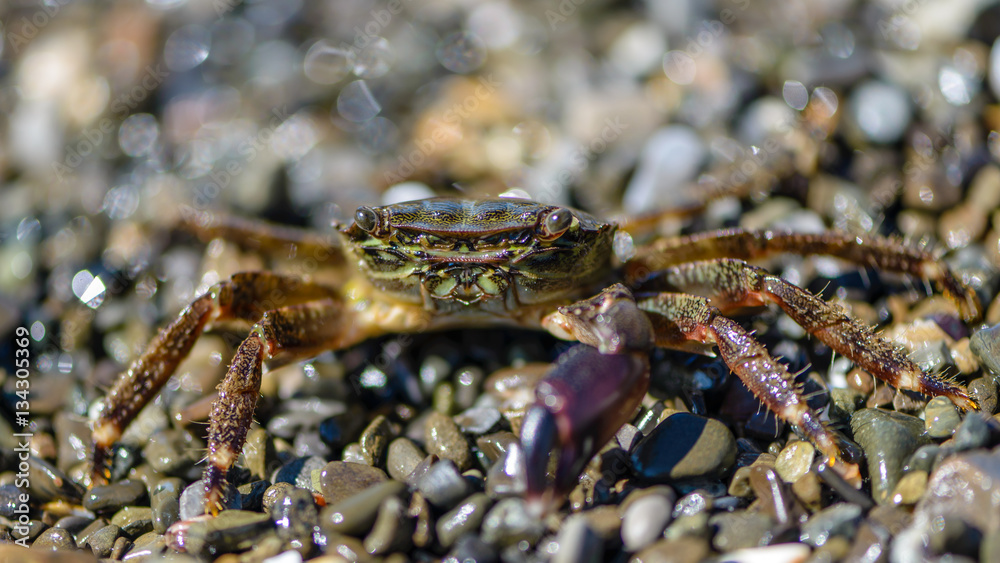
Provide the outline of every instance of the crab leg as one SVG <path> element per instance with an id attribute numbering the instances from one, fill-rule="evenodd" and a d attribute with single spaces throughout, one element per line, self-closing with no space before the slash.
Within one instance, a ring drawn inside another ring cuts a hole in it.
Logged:
<path id="1" fill-rule="evenodd" d="M 712 303 L 724 310 L 774 303 L 778 305 L 794 320 L 808 332 L 830 347 L 873 375 L 895 387 L 934 396 L 948 396 L 958 407 L 973 411 L 978 407 L 962 386 L 921 371 L 897 346 L 876 334 L 871 328 L 851 316 L 839 306 L 829 303 L 794 285 L 740 260 L 721 259 L 690 263 L 666 269 L 663 274 L 666 282 L 679 290 L 701 292 L 711 295 Z"/>
<path id="2" fill-rule="evenodd" d="M 859 265 L 908 274 L 934 283 L 939 291 L 955 303 L 961 316 L 967 321 L 975 320 L 981 314 L 979 301 L 972 289 L 963 285 L 942 261 L 927 251 L 912 248 L 898 241 L 875 235 L 862 237 L 839 232 L 827 232 L 816 234 L 773 231 L 745 231 L 738 228 L 656 241 L 641 251 L 625 265 L 626 276 L 632 286 L 639 284 L 653 272 L 694 261 L 737 257 L 748 260 L 762 258 L 780 253 L 792 253 L 800 255 L 827 255 L 843 259 Z"/>
<path id="3" fill-rule="evenodd" d="M 137 414 L 156 394 L 187 356 L 196 340 L 207 326 L 216 321 L 238 319 L 252 322 L 260 318 L 264 312 L 279 303 L 293 304 L 328 297 L 333 293 L 327 288 L 291 277 L 262 272 L 250 272 L 233 275 L 228 281 L 220 282 L 209 292 L 196 299 L 168 326 L 151 341 L 146 350 L 117 381 L 106 397 L 103 410 L 93 429 L 94 452 L 92 462 L 92 484 L 104 483 L 110 475 L 108 465 L 111 448 Z"/>
<path id="4" fill-rule="evenodd" d="M 207 213 L 201 214 L 190 214 L 181 218 L 180 228 L 192 233 L 205 242 L 220 238 L 233 242 L 245 248 L 261 251 L 276 255 L 284 253 L 286 257 L 293 256 L 308 257 L 328 265 L 338 265 L 344 263 L 344 257 L 335 233 L 324 234 L 314 231 L 232 216 Z"/>

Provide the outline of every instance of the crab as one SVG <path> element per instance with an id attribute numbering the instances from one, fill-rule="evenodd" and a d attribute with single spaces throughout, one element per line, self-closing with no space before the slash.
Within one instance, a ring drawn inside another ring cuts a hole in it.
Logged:
<path id="1" fill-rule="evenodd" d="M 204 238 L 224 237 L 252 243 L 262 250 L 292 248 L 341 272 L 337 284 L 267 271 L 238 273 L 196 299 L 160 332 L 111 389 L 93 429 L 92 483 L 106 482 L 110 452 L 127 425 L 157 393 L 205 330 L 222 321 L 243 320 L 251 325 L 221 383 L 209 418 L 207 466 L 204 471 L 205 513 L 218 514 L 228 472 L 241 452 L 256 405 L 264 362 L 306 359 L 327 350 L 340 350 L 380 335 L 496 325 L 541 329 L 578 343 L 560 356 L 536 387 L 536 400 L 526 412 L 521 429 L 527 480 L 526 496 L 536 507 L 557 504 L 573 487 L 587 462 L 636 412 L 649 386 L 650 353 L 655 346 L 712 355 L 714 350 L 767 408 L 799 429 L 815 445 L 827 463 L 845 476 L 857 478 L 857 467 L 842 458 L 835 433 L 807 403 L 792 373 L 743 327 L 725 315 L 743 307 L 776 304 L 809 333 L 874 376 L 898 388 L 948 398 L 965 410 L 978 408 L 962 385 L 921 371 L 903 351 L 841 308 L 745 261 L 781 252 L 830 255 L 859 264 L 912 275 L 934 283 L 968 321 L 981 314 L 976 295 L 932 254 L 877 236 L 859 237 L 836 232 L 809 234 L 735 229 L 657 240 L 626 257 L 615 257 L 616 225 L 571 208 L 511 198 L 473 200 L 443 197 L 376 207 L 359 207 L 351 223 L 336 226 L 335 236 L 214 216 L 192 227 Z M 554 456 L 554 479 L 549 479 L 550 454 Z"/>

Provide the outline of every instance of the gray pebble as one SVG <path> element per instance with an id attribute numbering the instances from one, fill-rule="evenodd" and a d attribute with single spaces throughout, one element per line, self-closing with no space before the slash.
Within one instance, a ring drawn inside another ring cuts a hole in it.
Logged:
<path id="1" fill-rule="evenodd" d="M 158 473 L 173 475 L 195 476 L 203 470 L 198 464 L 201 455 L 205 448 L 205 444 L 188 431 L 171 429 L 156 433 L 143 448 L 143 457 Z"/>
<path id="2" fill-rule="evenodd" d="M 933 469 L 935 460 L 937 457 L 941 447 L 936 444 L 929 444 L 919 448 L 908 458 L 903 470 L 904 472 L 919 471 L 929 472 Z"/>
<path id="3" fill-rule="evenodd" d="M 604 548 L 602 539 L 590 527 L 587 519 L 581 512 L 569 516 L 563 522 L 557 537 L 558 549 L 552 557 L 551 562 L 556 563 L 598 562 L 603 559 Z"/>
<path id="4" fill-rule="evenodd" d="M 976 356 L 981 364 L 987 369 L 995 375 L 1000 375 L 1000 324 L 998 324 L 983 330 L 981 330 L 972 335 L 970 339 L 970 349 Z"/>
<path id="5" fill-rule="evenodd" d="M 522 447 L 519 442 L 513 442 L 507 446 L 507 450 L 496 463 L 491 466 L 487 472 L 486 485 L 486 493 L 492 498 L 496 499 L 509 496 L 522 496 L 527 487 L 526 466 Z"/>
<path id="6" fill-rule="evenodd" d="M 522 541 L 526 541 L 530 545 L 536 544 L 541 537 L 545 530 L 541 521 L 529 513 L 524 500 L 520 498 L 508 498 L 499 501 L 487 514 L 482 524 L 481 537 L 487 543 L 501 548 L 518 544 Z"/>
<path id="7" fill-rule="evenodd" d="M 978 404 L 982 412 L 988 414 L 994 414 L 997 410 L 998 399 L 997 394 L 997 382 L 992 376 L 988 376 L 975 379 L 969 384 L 968 389 L 970 395 Z"/>
<path id="8" fill-rule="evenodd" d="M 322 470 L 320 476 L 320 481 L 322 493 L 327 504 L 335 504 L 340 501 L 388 479 L 386 473 L 380 469 L 369 465 L 337 461 L 333 461 L 327 464 Z"/>
<path id="9" fill-rule="evenodd" d="M 480 451 L 493 463 L 500 459 L 508 449 L 511 444 L 520 444 L 516 435 L 508 431 L 501 431 L 476 438 L 476 444 Z"/>
<path id="10" fill-rule="evenodd" d="M 464 534 L 475 533 L 479 528 L 491 504 L 489 497 L 483 493 L 476 493 L 467 498 L 457 506 L 440 517 L 437 521 L 436 528 L 438 540 L 443 547 L 448 548 L 455 544 L 456 540 Z"/>
<path id="11" fill-rule="evenodd" d="M 935 397 L 928 402 L 925 408 L 925 424 L 928 435 L 934 438 L 946 438 L 951 436 L 961 421 L 961 417 L 951 400 L 946 397 Z"/>
<path id="12" fill-rule="evenodd" d="M 765 543 L 776 523 L 769 517 L 762 514 L 756 514 L 745 511 L 724 512 L 713 515 L 708 521 L 709 525 L 718 529 L 712 539 L 712 544 L 715 549 L 724 552 L 740 549 L 756 547 Z"/>
<path id="13" fill-rule="evenodd" d="M 294 488 L 286 495 L 278 499 L 269 509 L 269 513 L 277 528 L 279 538 L 285 541 L 296 541 L 302 545 L 309 545 L 312 540 L 313 528 L 318 525 L 318 511 L 312 493 L 306 489 Z"/>
<path id="14" fill-rule="evenodd" d="M 473 458 L 471 450 L 466 439 L 451 417 L 437 412 L 432 412 L 427 418 L 425 425 L 425 442 L 428 453 L 436 455 L 441 458 L 453 461 L 462 472 L 472 466 Z"/>
<path id="15" fill-rule="evenodd" d="M 674 540 L 662 539 L 638 553 L 632 559 L 632 563 L 661 563 L 665 562 L 676 563 L 698 563 L 704 561 L 709 556 L 710 550 L 708 542 L 702 538 L 692 537 L 684 537 Z"/>
<path id="16" fill-rule="evenodd" d="M 153 530 L 152 517 L 152 509 L 147 507 L 127 506 L 117 512 L 111 519 L 111 523 L 120 527 L 124 536 L 131 538 L 135 538 Z"/>
<path id="17" fill-rule="evenodd" d="M 864 451 L 867 459 L 868 471 L 872 481 L 872 495 L 878 504 L 885 504 L 891 502 L 891 493 L 901 475 L 902 467 L 910 455 L 919 447 L 928 443 L 929 439 L 924 433 L 924 422 L 917 418 L 899 413 L 875 409 L 861 409 L 851 418 L 851 425 L 855 439 Z"/>
<path id="18" fill-rule="evenodd" d="M 632 448 L 643 438 L 643 435 L 636 426 L 626 423 L 619 430 L 616 434 L 615 438 L 621 448 L 626 452 L 631 452 Z"/>
<path id="19" fill-rule="evenodd" d="M 403 494 L 406 490 L 406 485 L 400 481 L 390 480 L 378 484 L 336 504 L 324 508 L 320 517 L 320 524 L 325 532 L 354 535 L 359 535 L 367 533 L 375 521 L 380 504 L 386 497 Z"/>
<path id="20" fill-rule="evenodd" d="M 454 421 L 464 433 L 475 435 L 483 435 L 497 428 L 502 418 L 500 411 L 496 408 L 492 407 L 472 407 L 455 416 Z"/>
<path id="21" fill-rule="evenodd" d="M 875 80 L 869 80 L 855 87 L 850 96 L 850 111 L 854 121 L 871 141 L 878 143 L 892 143 L 900 138 L 910 122 L 912 111 L 909 97 L 905 90 L 891 83 Z"/>
<path id="22" fill-rule="evenodd" d="M 121 528 L 114 524 L 110 524 L 91 534 L 87 538 L 81 542 L 81 547 L 89 547 L 98 558 L 106 558 L 110 556 L 115 543 L 122 534 Z"/>
<path id="23" fill-rule="evenodd" d="M 491 546 L 482 540 L 480 536 L 474 535 L 467 535 L 459 538 L 456 542 L 454 547 L 443 560 L 443 563 L 464 563 L 468 562 L 483 563 L 496 563 L 499 559 L 496 550 Z"/>
<path id="24" fill-rule="evenodd" d="M 955 432 L 952 445 L 955 451 L 962 451 L 989 446 L 996 442 L 994 438 L 1000 433 L 1000 425 L 991 417 L 979 412 L 969 412 Z"/>
<path id="25" fill-rule="evenodd" d="M 36 549 L 56 551 L 57 550 L 71 550 L 77 548 L 72 534 L 66 529 L 53 527 L 46 530 L 39 535 L 32 544 L 32 548 Z"/>
<path id="26" fill-rule="evenodd" d="M 212 555 L 248 549 L 261 541 L 264 534 L 273 528 L 273 523 L 268 514 L 237 510 L 224 510 L 215 517 L 204 515 L 174 524 L 164 537 L 168 546 L 174 550 L 197 555 Z"/>
<path id="27" fill-rule="evenodd" d="M 143 561 L 151 556 L 156 556 L 164 553 L 167 549 L 167 545 L 165 536 L 150 532 L 135 539 L 134 543 L 126 537 L 120 537 L 116 542 L 112 550 L 112 558 L 120 558 L 124 561 Z"/>
<path id="28" fill-rule="evenodd" d="M 280 499 L 288 495 L 295 488 L 292 484 L 283 482 L 271 485 L 265 490 L 262 502 L 262 511 L 269 512 L 272 506 Z"/>
<path id="29" fill-rule="evenodd" d="M 393 433 L 391 425 L 384 415 L 379 415 L 365 428 L 359 438 L 359 442 L 362 453 L 368 465 L 378 467 L 382 467 L 385 462 L 385 456 L 390 442 L 393 438 Z"/>
<path id="30" fill-rule="evenodd" d="M 835 536 L 844 536 L 849 540 L 853 539 L 855 532 L 862 517 L 862 510 L 860 506 L 848 503 L 839 503 L 828 507 L 812 515 L 801 528 L 800 541 L 807 543 L 815 547 L 819 547 L 825 544 L 831 538 Z"/>
<path id="31" fill-rule="evenodd" d="M 377 516 L 370 532 L 364 540 L 364 546 L 367 552 L 374 555 L 378 555 L 395 552 L 406 552 L 412 545 L 412 538 L 415 527 L 415 521 L 407 513 L 407 506 L 398 496 L 392 495 L 385 498 L 380 504 Z"/>
<path id="32" fill-rule="evenodd" d="M 659 538 L 671 520 L 673 507 L 676 495 L 672 490 L 666 487 L 655 487 L 655 492 L 639 491 L 633 492 L 625 502 L 629 503 L 623 514 L 621 528 L 621 537 L 626 551 L 632 552 L 640 550 L 651 544 Z"/>
<path id="33" fill-rule="evenodd" d="M 282 466 L 272 475 L 271 482 L 274 483 L 285 482 L 290 483 L 299 488 L 311 490 L 313 485 L 312 474 L 316 470 L 321 470 L 325 467 L 327 463 L 322 457 L 315 456 L 296 458 Z"/>
<path id="34" fill-rule="evenodd" d="M 151 504 L 153 523 L 153 531 L 161 534 L 165 532 L 168 527 L 180 518 L 180 492 L 171 490 L 161 490 L 159 493 L 155 494 L 151 500 Z"/>
<path id="35" fill-rule="evenodd" d="M 65 529 L 75 536 L 80 533 L 94 523 L 94 519 L 88 516 L 76 515 L 71 514 L 58 519 L 53 527 Z"/>
<path id="36" fill-rule="evenodd" d="M 199 480 L 194 482 L 185 489 L 180 496 L 179 501 L 179 516 L 180 520 L 187 520 L 205 513 L 205 493 L 203 480 Z M 240 496 L 234 487 L 227 485 L 222 503 L 225 510 L 242 508 Z"/>
<path id="37" fill-rule="evenodd" d="M 74 533 L 75 539 L 78 546 L 84 546 L 92 534 L 109 525 L 109 523 L 107 519 L 101 517 L 94 520 L 83 529 L 78 532 Z M 45 529 L 39 530 L 38 534 Z"/>
<path id="38" fill-rule="evenodd" d="M 440 510 L 449 510 L 469 494 L 469 484 L 451 460 L 442 459 L 432 465 L 429 469 L 416 483 L 416 487 L 423 495 L 431 505 Z"/>
<path id="39" fill-rule="evenodd" d="M 127 479 L 112 484 L 93 487 L 86 495 L 84 499 L 84 507 L 96 513 L 102 513 L 115 512 L 127 505 L 137 505 L 147 496 L 146 486 L 140 481 Z"/>
<path id="40" fill-rule="evenodd" d="M 10 519 L 17 520 L 18 514 L 14 512 L 22 503 L 22 496 L 29 500 L 31 495 L 26 491 L 12 484 L 0 485 L 0 516 Z"/>
<path id="41" fill-rule="evenodd" d="M 406 481 L 407 478 L 426 455 L 412 440 L 404 437 L 394 439 L 389 445 L 386 464 L 387 472 L 391 478 L 401 481 Z"/>

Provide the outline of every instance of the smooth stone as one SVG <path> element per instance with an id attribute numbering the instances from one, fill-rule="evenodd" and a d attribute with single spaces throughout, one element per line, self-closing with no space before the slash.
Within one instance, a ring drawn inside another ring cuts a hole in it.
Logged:
<path id="1" fill-rule="evenodd" d="M 852 118 L 868 139 L 876 143 L 893 143 L 901 137 L 910 123 L 912 112 L 909 95 L 901 88 L 893 84 L 877 80 L 868 80 L 855 87 L 850 96 L 849 105 Z"/>
<path id="2" fill-rule="evenodd" d="M 110 556 L 115 543 L 122 535 L 122 531 L 120 527 L 113 524 L 109 524 L 96 531 L 80 543 L 81 547 L 89 547 L 98 558 L 106 558 Z"/>
<path id="3" fill-rule="evenodd" d="M 316 456 L 303 457 L 295 458 L 275 471 L 270 480 L 273 483 L 285 482 L 290 483 L 299 488 L 308 489 L 312 489 L 312 472 L 321 470 L 328 464 L 323 458 Z"/>
<path id="4" fill-rule="evenodd" d="M 978 378 L 969 383 L 968 390 L 970 397 L 977 402 L 982 412 L 988 414 L 996 413 L 998 401 L 997 382 L 992 376 Z"/>
<path id="5" fill-rule="evenodd" d="M 84 507 L 96 513 L 104 513 L 115 512 L 128 505 L 138 505 L 147 495 L 146 486 L 140 481 L 126 479 L 112 484 L 93 487 L 86 495 L 84 499 Z"/>
<path id="6" fill-rule="evenodd" d="M 509 431 L 501 431 L 476 438 L 476 445 L 493 464 L 502 457 L 508 450 L 511 444 L 521 444 L 515 434 Z"/>
<path id="7" fill-rule="evenodd" d="M 466 535 L 459 537 L 453 548 L 444 559 L 444 563 L 496 563 L 499 559 L 496 549 L 484 541 L 478 535 Z"/>
<path id="8" fill-rule="evenodd" d="M 795 500 L 788 484 L 783 481 L 774 468 L 764 465 L 753 465 L 750 469 L 749 480 L 750 486 L 759 500 L 763 513 L 770 515 L 778 524 L 786 524 L 796 521 L 798 516 L 801 512 L 801 508 Z"/>
<path id="9" fill-rule="evenodd" d="M 270 473 L 268 469 L 269 465 L 277 460 L 277 455 L 274 449 L 273 442 L 267 430 L 256 426 L 248 432 L 242 455 L 245 465 L 250 471 L 252 478 L 259 480 L 267 478 Z"/>
<path id="10" fill-rule="evenodd" d="M 152 509 L 147 507 L 127 506 L 118 511 L 111 519 L 111 523 L 120 527 L 124 536 L 131 538 L 136 538 L 148 532 L 152 531 L 153 527 L 152 516 Z"/>
<path id="11" fill-rule="evenodd" d="M 265 514 L 240 510 L 224 510 L 217 516 L 202 515 L 190 520 L 179 521 L 172 526 L 164 536 L 167 544 L 171 549 L 196 555 L 213 555 L 249 549 L 260 542 L 266 532 L 272 530 L 274 524 L 269 515 Z"/>
<path id="12" fill-rule="evenodd" d="M 861 409 L 851 418 L 851 425 L 856 441 L 864 450 L 872 483 L 872 496 L 878 504 L 886 504 L 891 502 L 891 492 L 901 476 L 901 470 L 907 458 L 921 446 L 928 443 L 929 439 L 924 433 L 924 422 L 913 416 L 877 409 Z"/>
<path id="13" fill-rule="evenodd" d="M 982 365 L 994 375 L 1000 375 L 1000 323 L 986 329 L 978 331 L 970 337 L 970 349 Z"/>
<path id="14" fill-rule="evenodd" d="M 602 560 L 604 551 L 602 538 L 592 530 L 586 517 L 580 513 L 572 515 L 565 519 L 557 536 L 558 549 L 553 555 L 550 561 L 554 563 L 598 562 Z"/>
<path id="15" fill-rule="evenodd" d="M 937 444 L 929 444 L 919 448 L 908 458 L 903 470 L 904 472 L 923 471 L 929 474 L 932 470 L 941 449 Z"/>
<path id="16" fill-rule="evenodd" d="M 313 530 L 318 524 L 318 512 L 312 492 L 304 489 L 295 488 L 272 504 L 269 510 L 270 518 L 275 524 L 279 538 L 287 542 L 296 542 L 302 545 L 309 545 L 312 541 Z"/>
<path id="17" fill-rule="evenodd" d="M 93 533 L 109 525 L 109 522 L 106 518 L 100 517 L 90 522 L 84 529 L 74 533 L 75 540 L 79 546 L 84 546 L 84 545 Z M 48 528 L 43 523 L 39 522 L 45 528 L 39 529 L 33 537 L 37 537 L 37 534 Z"/>
<path id="18" fill-rule="evenodd" d="M 1000 530 L 1000 454 L 975 451 L 954 455 L 948 458 L 935 470 L 927 484 L 927 491 L 916 506 L 915 515 L 923 515 L 929 522 L 939 517 L 961 519 L 987 535 Z"/>
<path id="19" fill-rule="evenodd" d="M 205 508 L 206 500 L 203 480 L 199 480 L 194 482 L 183 490 L 179 499 L 179 516 L 180 520 L 188 520 L 205 513 Z M 230 485 L 227 485 L 222 502 L 224 510 L 235 510 L 242 509 L 241 499 L 236 489 Z"/>
<path id="20" fill-rule="evenodd" d="M 443 547 L 449 548 L 464 534 L 477 532 L 491 504 L 490 498 L 484 493 L 475 493 L 467 498 L 451 510 L 444 514 L 437 520 L 436 529 L 438 540 Z"/>
<path id="21" fill-rule="evenodd" d="M 252 511 L 259 511 L 263 510 L 263 499 L 270 485 L 268 481 L 262 480 L 258 480 L 239 486 L 237 490 L 240 496 L 242 509 Z"/>
<path id="22" fill-rule="evenodd" d="M 137 562 L 146 560 L 152 556 L 156 556 L 164 553 L 167 549 L 166 536 L 150 532 L 135 539 L 134 543 L 126 537 L 120 537 L 116 542 L 112 550 L 112 558 L 120 557 L 123 561 L 130 562 Z"/>
<path id="23" fill-rule="evenodd" d="M 389 444 L 393 438 L 393 433 L 391 425 L 384 415 L 378 415 L 362 432 L 358 441 L 360 445 L 362 453 L 368 465 L 378 467 L 382 467 L 385 461 L 385 457 Z"/>
<path id="24" fill-rule="evenodd" d="M 925 424 L 928 435 L 934 438 L 945 438 L 950 437 L 961 422 L 961 418 L 957 410 L 951 400 L 946 397 L 939 396 L 932 399 L 927 404 L 925 408 Z"/>
<path id="25" fill-rule="evenodd" d="M 929 474 L 925 471 L 913 471 L 904 474 L 895 487 L 892 494 L 892 503 L 898 505 L 912 505 L 917 503 L 922 497 L 926 489 Z"/>
<path id="26" fill-rule="evenodd" d="M 359 443 L 355 442 L 345 446 L 341 455 L 341 461 L 363 464 L 369 464 L 369 460 L 363 452 Z"/>
<path id="27" fill-rule="evenodd" d="M 168 527 L 180 519 L 180 491 L 168 490 L 163 490 L 153 495 L 150 505 L 152 511 L 153 525 L 153 531 L 161 534 L 165 533 Z"/>
<path id="28" fill-rule="evenodd" d="M 775 464 L 775 469 L 783 480 L 788 483 L 794 483 L 808 473 L 811 467 L 815 454 L 815 448 L 811 443 L 803 441 L 795 441 L 788 444 L 777 457 Z"/>
<path id="29" fill-rule="evenodd" d="M 470 468 L 474 459 L 468 442 L 455 422 L 448 416 L 435 411 L 430 414 L 425 422 L 425 441 L 428 454 L 436 455 L 441 458 L 452 460 L 461 472 Z"/>
<path id="30" fill-rule="evenodd" d="M 419 548 L 424 548 L 430 546 L 434 539 L 434 520 L 436 515 L 426 500 L 420 492 L 416 491 L 411 495 L 408 515 L 416 519 L 413 540 L 414 545 Z"/>
<path id="31" fill-rule="evenodd" d="M 1000 438 L 1000 424 L 992 417 L 979 412 L 969 412 L 954 434 L 952 445 L 955 451 L 963 451 L 978 448 L 989 447 L 996 444 Z"/>
<path id="32" fill-rule="evenodd" d="M 449 510 L 470 493 L 468 481 L 464 478 L 452 461 L 447 459 L 442 459 L 432 465 L 429 469 L 416 483 L 416 487 L 432 506 L 440 510 Z"/>
<path id="33" fill-rule="evenodd" d="M 462 412 L 454 417 L 454 421 L 464 433 L 471 434 L 476 436 L 486 434 L 497 427 L 502 419 L 502 415 L 498 409 L 494 407 L 472 407 Z"/>
<path id="34" fill-rule="evenodd" d="M 603 540 L 610 547 L 617 547 L 621 538 L 621 524 L 622 520 L 617 507 L 613 505 L 603 504 L 578 513 L 587 519 L 589 528 Z"/>
<path id="35" fill-rule="evenodd" d="M 75 536 L 80 533 L 94 523 L 95 519 L 88 516 L 78 515 L 72 515 L 72 514 L 58 519 L 53 527 L 65 529 Z"/>
<path id="36" fill-rule="evenodd" d="M 265 512 L 269 512 L 274 505 L 281 499 L 287 497 L 295 488 L 293 484 L 282 482 L 280 483 L 276 483 L 267 487 L 264 493 L 262 501 L 262 510 Z"/>
<path id="37" fill-rule="evenodd" d="M 811 555 L 809 547 L 801 544 L 783 543 L 782 544 L 736 550 L 725 554 L 724 559 L 727 563 L 802 563 Z"/>
<path id="38" fill-rule="evenodd" d="M 496 499 L 511 496 L 519 496 L 524 494 L 527 488 L 526 465 L 523 449 L 518 441 L 508 445 L 507 449 L 495 463 L 487 470 L 486 487 L 486 492 L 491 498 Z"/>
<path id="39" fill-rule="evenodd" d="M 707 559 L 710 552 L 710 546 L 706 540 L 693 537 L 683 537 L 675 540 L 665 539 L 660 540 L 636 554 L 630 561 L 634 563 L 698 563 Z"/>
<path id="40" fill-rule="evenodd" d="M 14 511 L 19 508 L 22 503 L 21 498 L 22 495 L 30 499 L 30 493 L 12 484 L 0 485 L 0 516 L 17 521 L 19 514 Z"/>
<path id="41" fill-rule="evenodd" d="M 710 526 L 717 530 L 712 539 L 712 545 L 717 551 L 728 552 L 734 550 L 759 546 L 767 542 L 771 535 L 771 531 L 775 526 L 775 522 L 770 518 L 764 515 L 751 513 L 746 511 L 738 511 L 736 512 L 723 512 L 711 516 L 708 522 Z"/>
<path id="42" fill-rule="evenodd" d="M 35 549 L 56 551 L 57 550 L 71 550 L 77 547 L 72 534 L 66 529 L 53 527 L 46 530 L 39 535 L 33 542 L 31 547 Z"/>
<path id="43" fill-rule="evenodd" d="M 635 214 L 662 206 L 662 201 L 671 201 L 681 206 L 684 195 L 693 200 L 693 194 L 685 194 L 681 191 L 693 180 L 700 169 L 707 154 L 705 143 L 694 129 L 683 125 L 672 125 L 660 129 L 652 134 L 646 143 L 635 171 L 626 188 L 623 203 L 627 213 Z"/>
<path id="44" fill-rule="evenodd" d="M 481 530 L 481 539 L 487 543 L 501 548 L 518 544 L 523 541 L 530 545 L 535 545 L 544 533 L 545 528 L 541 521 L 530 513 L 524 500 L 519 498 L 507 498 L 499 501 L 487 514 L 483 522 Z"/>
<path id="45" fill-rule="evenodd" d="M 404 437 L 394 439 L 389 445 L 388 448 L 386 465 L 388 474 L 391 478 L 400 481 L 405 481 L 426 455 L 412 440 Z"/>
<path id="46" fill-rule="evenodd" d="M 367 552 L 373 555 L 378 555 L 396 552 L 406 552 L 411 548 L 415 522 L 407 513 L 407 505 L 398 496 L 389 496 L 381 502 L 376 519 L 370 532 L 364 540 L 364 546 Z"/>
<path id="47" fill-rule="evenodd" d="M 320 483 L 323 496 L 327 504 L 335 504 L 374 485 L 388 480 L 386 473 L 380 469 L 364 464 L 336 461 L 332 461 L 321 470 Z"/>
<path id="48" fill-rule="evenodd" d="M 736 455 L 736 440 L 727 427 L 719 421 L 687 413 L 675 413 L 664 420 L 647 436 L 640 441 L 631 455 L 632 464 L 636 474 L 643 479 L 656 482 L 681 480 L 698 477 L 713 477 L 722 474 L 734 463 Z"/>
<path id="49" fill-rule="evenodd" d="M 400 495 L 406 491 L 406 484 L 400 481 L 390 480 L 378 484 L 363 491 L 334 505 L 329 505 L 322 510 L 320 517 L 320 526 L 328 533 L 336 533 L 352 535 L 359 535 L 367 533 L 375 522 L 381 502 L 389 496 Z"/>
<path id="50" fill-rule="evenodd" d="M 171 430 L 162 431 L 155 434 L 143 448 L 143 456 L 156 472 L 166 475 L 187 475 L 191 473 L 200 473 L 199 459 L 205 447 L 204 443 L 190 432 L 183 430 Z"/>
<path id="51" fill-rule="evenodd" d="M 819 547 L 825 544 L 833 536 L 843 536 L 850 540 L 853 536 L 862 517 L 862 510 L 860 506 L 848 503 L 839 503 L 828 507 L 812 515 L 802 526 L 799 540 L 815 547 Z"/>
<path id="52" fill-rule="evenodd" d="M 668 540 L 676 540 L 688 537 L 709 539 L 714 531 L 708 526 L 709 518 L 709 512 L 702 512 L 694 514 L 687 514 L 675 517 L 672 523 L 668 526 L 664 532 L 664 538 Z"/>
<path id="53" fill-rule="evenodd" d="M 632 493 L 626 500 L 628 504 L 622 517 L 621 530 L 621 536 L 625 550 L 631 552 L 639 551 L 656 541 L 661 535 L 672 519 L 672 511 L 676 496 L 671 489 L 663 487 L 656 487 L 657 491 L 650 493 L 642 490 Z"/>

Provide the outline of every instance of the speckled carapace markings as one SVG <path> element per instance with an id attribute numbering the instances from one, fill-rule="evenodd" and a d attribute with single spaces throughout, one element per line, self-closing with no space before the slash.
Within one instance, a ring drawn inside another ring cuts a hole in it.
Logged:
<path id="1" fill-rule="evenodd" d="M 964 409 L 977 408 L 962 386 L 923 372 L 895 346 L 837 306 L 743 261 L 782 252 L 831 255 L 862 265 L 915 275 L 935 284 L 968 321 L 980 315 L 977 298 L 935 256 L 880 237 L 860 238 L 838 233 L 815 235 L 733 230 L 655 241 L 617 266 L 612 245 L 617 227 L 576 210 L 517 199 L 476 200 L 437 198 L 380 207 L 359 207 L 352 224 L 340 227 L 336 244 L 308 232 L 222 218 L 193 227 L 205 238 L 249 239 L 262 250 L 296 245 L 326 256 L 328 264 L 344 271 L 336 287 L 272 272 L 239 273 L 197 299 L 155 338 L 111 390 L 94 429 L 93 483 L 105 481 L 110 450 L 139 410 L 155 396 L 203 332 L 217 322 L 237 319 L 253 324 L 222 381 L 210 417 L 208 466 L 205 472 L 206 512 L 218 512 L 228 470 L 239 456 L 255 409 L 264 361 L 305 359 L 325 350 L 339 350 L 379 335 L 461 327 L 516 326 L 540 329 L 582 343 L 562 356 L 538 385 L 536 402 L 525 415 L 521 437 L 526 451 L 528 496 L 543 508 L 559 501 L 572 487 L 586 462 L 632 415 L 649 386 L 649 351 L 655 346 L 705 353 L 716 347 L 726 363 L 770 410 L 803 430 L 836 470 L 856 481 L 857 467 L 841 460 L 835 437 L 805 400 L 792 374 L 741 326 L 723 314 L 743 307 L 775 303 L 812 335 L 874 375 L 898 388 L 947 397 Z M 545 477 L 551 452 L 558 456 L 554 484 Z"/>

